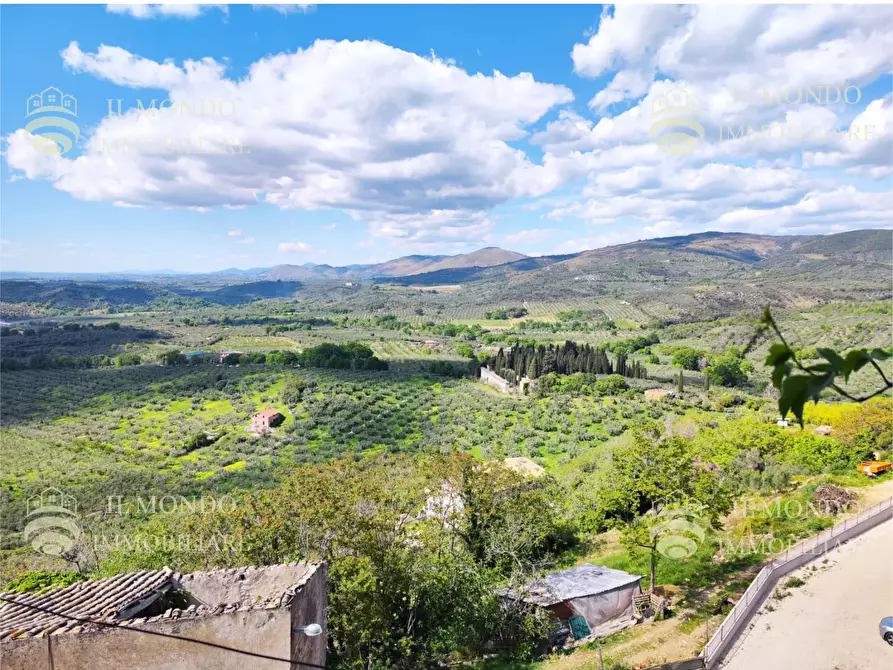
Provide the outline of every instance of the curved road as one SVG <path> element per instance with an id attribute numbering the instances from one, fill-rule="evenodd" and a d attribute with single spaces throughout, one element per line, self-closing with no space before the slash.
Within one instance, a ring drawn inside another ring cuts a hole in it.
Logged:
<path id="1" fill-rule="evenodd" d="M 778 601 L 771 596 L 767 601 L 775 611 L 766 611 L 766 603 L 720 666 L 726 670 L 876 670 L 893 667 L 893 647 L 884 642 L 877 631 L 880 618 L 893 615 L 893 519 L 829 552 L 823 557 L 783 578 L 776 590 L 792 576 L 803 578 L 807 584 L 789 590 L 790 596 Z"/>

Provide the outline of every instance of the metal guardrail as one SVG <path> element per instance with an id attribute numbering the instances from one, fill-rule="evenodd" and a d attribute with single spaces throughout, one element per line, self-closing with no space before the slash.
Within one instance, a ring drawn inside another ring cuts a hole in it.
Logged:
<path id="1" fill-rule="evenodd" d="M 860 513 L 854 519 L 847 519 L 831 528 L 811 538 L 806 539 L 793 546 L 765 565 L 756 576 L 711 638 L 704 649 L 703 656 L 708 667 L 717 660 L 716 656 L 723 648 L 727 637 L 736 633 L 739 629 L 739 620 L 743 617 L 751 618 L 755 612 L 746 612 L 753 602 L 764 595 L 762 591 L 764 585 L 777 575 L 781 576 L 791 571 L 791 564 L 795 562 L 803 563 L 802 558 L 806 553 L 818 557 L 837 546 L 830 542 L 848 531 L 853 531 L 860 525 L 893 507 L 893 498 L 889 498 Z M 851 535 L 854 538 L 872 526 L 867 526 Z"/>

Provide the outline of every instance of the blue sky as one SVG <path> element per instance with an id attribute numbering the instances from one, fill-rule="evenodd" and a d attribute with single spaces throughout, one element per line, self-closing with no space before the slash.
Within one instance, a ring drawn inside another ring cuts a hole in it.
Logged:
<path id="1" fill-rule="evenodd" d="M 83 271 L 166 268 L 195 271 L 309 262 L 343 264 L 376 261 L 410 253 L 460 253 L 493 244 L 531 254 L 568 252 L 643 238 L 710 230 L 768 233 L 821 233 L 890 225 L 890 50 L 893 46 L 891 8 L 758 7 L 719 11 L 706 7 L 494 6 L 317 6 L 290 11 L 259 6 L 153 8 L 6 5 L 0 9 L 0 134 L 5 139 L 0 171 L 0 259 L 4 270 Z M 27 98 L 51 86 L 77 98 L 79 138 L 70 152 L 48 154 L 25 128 Z M 657 101 L 675 86 L 699 100 L 694 116 L 705 134 L 692 152 L 674 153 L 659 147 L 651 133 Z M 161 151 L 162 142 L 212 137 L 246 151 Z M 850 91 L 851 103 L 793 97 L 807 88 Z M 189 111 L 196 100 L 225 100 L 233 111 L 202 117 Z M 745 127 L 774 129 L 734 141 L 718 141 L 719 129 Z M 145 114 L 136 108 L 154 99 L 184 105 L 178 113 Z M 731 87 L 755 92 L 746 103 L 729 101 Z M 109 118 L 107 99 L 121 99 L 123 115 Z"/>

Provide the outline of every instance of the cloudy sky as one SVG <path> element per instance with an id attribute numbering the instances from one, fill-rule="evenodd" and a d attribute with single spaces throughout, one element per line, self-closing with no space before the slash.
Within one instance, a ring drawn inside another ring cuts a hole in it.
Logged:
<path id="1" fill-rule="evenodd" d="M 892 225 L 893 138 L 893 9 L 889 6 L 380 6 L 3 6 L 0 27 L 0 133 L 3 139 L 0 263 L 5 270 L 106 271 L 128 269 L 208 270 L 311 262 L 337 264 L 373 262 L 411 253 L 460 253 L 492 244 L 531 254 L 561 253 L 646 238 L 709 230 L 781 234 L 825 233 Z M 76 117 L 28 106 L 50 86 L 76 101 Z M 44 118 L 69 120 L 62 131 Z"/>

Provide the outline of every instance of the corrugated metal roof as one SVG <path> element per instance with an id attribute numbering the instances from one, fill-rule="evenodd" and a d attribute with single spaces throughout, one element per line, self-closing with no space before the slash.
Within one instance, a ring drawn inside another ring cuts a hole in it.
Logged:
<path id="1" fill-rule="evenodd" d="M 543 578 L 528 585 L 522 597 L 524 601 L 543 606 L 550 606 L 566 600 L 604 593 L 640 582 L 642 577 L 602 566 L 598 566 L 587 563 L 572 569 L 547 575 Z"/>

